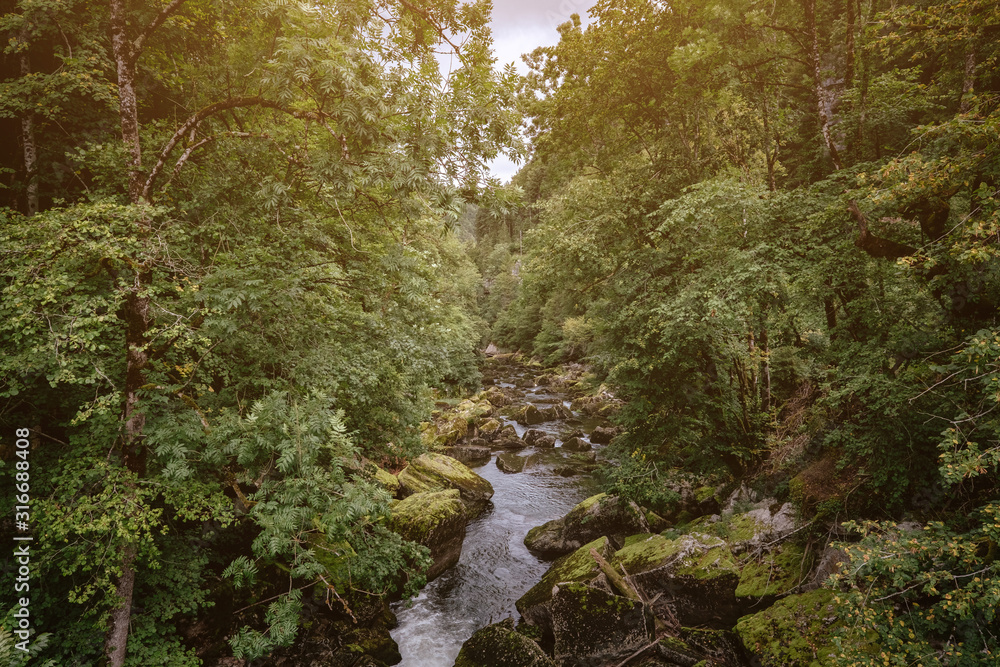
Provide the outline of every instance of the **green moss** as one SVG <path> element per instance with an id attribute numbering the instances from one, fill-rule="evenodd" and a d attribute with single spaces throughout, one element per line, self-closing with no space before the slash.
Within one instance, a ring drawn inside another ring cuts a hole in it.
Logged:
<path id="1" fill-rule="evenodd" d="M 464 521 L 465 508 L 461 501 L 459 491 L 454 488 L 445 491 L 417 493 L 393 505 L 391 512 L 390 527 L 405 538 L 419 543 L 426 544 L 431 533 L 443 523 L 458 520 Z"/>
<path id="2" fill-rule="evenodd" d="M 740 618 L 735 629 L 746 647 L 756 655 L 764 667 L 824 667 L 835 664 L 831 656 L 835 651 L 832 641 L 832 631 L 841 624 L 836 619 L 832 602 L 833 593 L 825 588 L 802 594 L 790 596 L 779 601 L 764 611 Z"/>
<path id="3" fill-rule="evenodd" d="M 631 575 L 647 571 L 664 564 L 681 551 L 681 541 L 668 539 L 660 535 L 653 535 L 646 539 L 628 544 L 615 553 L 612 564 L 617 570 L 621 565 Z"/>
<path id="4" fill-rule="evenodd" d="M 572 509 L 570 513 L 581 511 L 585 511 L 607 497 L 607 493 L 600 493 L 584 500 L 579 503 Z"/>
<path id="5" fill-rule="evenodd" d="M 676 570 L 677 574 L 690 576 L 702 580 L 714 578 L 724 573 L 738 573 L 739 569 L 730 550 L 727 545 L 720 545 L 710 548 L 699 556 L 687 557 Z"/>
<path id="6" fill-rule="evenodd" d="M 801 576 L 811 571 L 811 561 L 803 564 L 804 551 L 799 547 L 787 544 L 778 553 L 771 552 L 762 559 L 750 562 L 742 568 L 739 585 L 736 590 L 736 597 L 761 597 L 785 594 L 801 583 Z"/>
<path id="7" fill-rule="evenodd" d="M 374 466 L 375 469 L 374 474 L 375 481 L 388 491 L 390 494 L 394 495 L 400 490 L 400 484 L 398 478 L 385 470 L 378 466 Z"/>
<path id="8" fill-rule="evenodd" d="M 493 496 L 492 485 L 456 459 L 436 453 L 424 453 L 397 475 L 405 493 L 409 495 L 420 493 L 446 490 L 452 488 L 457 488 L 467 505 L 484 502 Z"/>
<path id="9" fill-rule="evenodd" d="M 704 502 L 712 498 L 715 493 L 715 489 L 710 486 L 703 486 L 695 489 L 694 494 L 695 499 L 700 503 Z"/>
<path id="10" fill-rule="evenodd" d="M 653 533 L 639 533 L 641 534 L 632 535 L 625 538 L 624 542 L 623 547 L 633 544 L 637 543 L 642 542 L 653 536 Z"/>
<path id="11" fill-rule="evenodd" d="M 607 559 L 610 550 L 608 538 L 603 536 L 571 553 L 557 560 L 550 568 L 539 583 L 534 586 L 519 599 L 516 604 L 517 610 L 523 614 L 524 610 L 541 603 L 551 598 L 552 590 L 555 585 L 564 582 L 579 582 L 588 581 L 598 575 L 599 569 L 590 552 L 592 548 Z"/>
<path id="12" fill-rule="evenodd" d="M 720 540 L 706 536 L 685 536 L 675 539 L 669 539 L 661 535 L 654 534 L 644 540 L 628 543 L 613 556 L 612 565 L 617 569 L 623 566 L 630 575 L 641 573 L 672 563 L 676 574 L 704 580 L 711 579 L 723 574 L 738 574 L 738 567 L 728 546 Z"/>

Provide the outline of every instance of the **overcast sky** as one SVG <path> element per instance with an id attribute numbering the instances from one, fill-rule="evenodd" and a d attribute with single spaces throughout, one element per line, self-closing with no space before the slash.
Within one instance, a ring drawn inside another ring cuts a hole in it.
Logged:
<path id="1" fill-rule="evenodd" d="M 538 46 L 555 45 L 558 41 L 557 26 L 569 20 L 573 13 L 579 14 L 585 26 L 589 21 L 587 11 L 597 0 L 494 0 L 493 19 L 494 48 L 498 68 L 513 62 L 522 74 L 527 71 L 520 54 L 532 52 Z M 505 158 L 494 162 L 491 168 L 493 174 L 506 183 L 519 167 Z"/>

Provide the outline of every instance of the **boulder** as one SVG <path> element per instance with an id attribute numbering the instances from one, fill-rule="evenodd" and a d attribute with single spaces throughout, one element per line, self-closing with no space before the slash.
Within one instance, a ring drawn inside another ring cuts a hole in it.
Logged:
<path id="1" fill-rule="evenodd" d="M 642 511 L 635 503 L 602 493 L 587 499 L 577 505 L 565 516 L 529 530 L 524 542 L 529 549 L 546 554 L 566 554 L 601 536 L 608 536 L 613 547 L 620 548 L 627 536 L 650 531 Z"/>
<path id="2" fill-rule="evenodd" d="M 591 432 L 590 437 L 591 443 L 604 445 L 610 443 L 613 438 L 617 433 L 616 429 L 609 427 L 597 427 Z"/>
<path id="3" fill-rule="evenodd" d="M 494 492 L 492 485 L 456 459 L 438 453 L 425 453 L 414 460 L 398 474 L 402 495 L 408 496 L 416 493 L 457 489 L 466 508 L 468 517 L 479 513 L 492 496 Z"/>
<path id="4" fill-rule="evenodd" d="M 654 619 L 647 605 L 643 602 L 616 595 L 602 589 L 577 582 L 558 583 L 554 588 L 550 608 L 553 641 L 553 657 L 557 664 L 567 667 L 598 665 L 614 665 L 651 643 L 654 630 Z"/>
<path id="5" fill-rule="evenodd" d="M 542 423 L 546 419 L 535 405 L 528 404 L 519 411 L 516 416 L 516 421 L 523 425 L 534 425 Z"/>
<path id="6" fill-rule="evenodd" d="M 496 418 L 487 418 L 477 422 L 477 430 L 481 437 L 488 439 L 492 439 L 501 433 L 502 425 Z"/>
<path id="7" fill-rule="evenodd" d="M 466 464 L 476 464 L 488 462 L 492 454 L 490 447 L 486 445 L 484 440 L 476 438 L 468 445 L 445 447 L 439 452 Z M 476 444 L 476 441 L 483 443 L 482 445 Z"/>
<path id="8" fill-rule="evenodd" d="M 575 451 L 579 452 L 591 450 L 591 444 L 579 437 L 572 437 L 563 441 L 562 448 L 571 451 Z"/>
<path id="9" fill-rule="evenodd" d="M 537 429 L 530 429 L 525 432 L 523 436 L 523 440 L 530 446 L 535 444 L 537 440 L 546 436 L 546 434 L 544 431 Z"/>
<path id="10" fill-rule="evenodd" d="M 517 473 L 523 471 L 527 462 L 527 457 L 522 457 L 510 452 L 499 453 L 496 459 L 496 466 L 502 471 L 508 473 Z"/>
<path id="11" fill-rule="evenodd" d="M 389 524 L 391 529 L 406 539 L 427 546 L 431 551 L 433 563 L 427 572 L 428 582 L 458 562 L 466 532 L 466 511 L 458 490 L 450 489 L 443 491 L 416 493 L 393 505 Z"/>
<path id="12" fill-rule="evenodd" d="M 534 641 L 516 631 L 513 619 L 508 618 L 503 621 L 477 630 L 463 645 L 455 662 L 455 667 L 555 667 L 555 664 Z"/>
<path id="13" fill-rule="evenodd" d="M 511 399 L 503 392 L 501 388 L 493 386 L 489 388 L 480 394 L 480 397 L 484 399 L 497 408 L 505 407 L 511 403 Z"/>
<path id="14" fill-rule="evenodd" d="M 539 438 L 534 442 L 534 446 L 538 448 L 551 448 L 555 447 L 556 442 L 556 438 L 550 435 L 546 435 Z"/>
<path id="15" fill-rule="evenodd" d="M 454 444 L 463 438 L 468 434 L 468 421 L 464 416 L 456 414 L 448 414 L 437 418 L 432 422 L 425 422 L 421 424 L 421 442 L 428 449 L 433 449 Z"/>
<path id="16" fill-rule="evenodd" d="M 563 582 L 588 582 L 596 578 L 600 573 L 600 569 L 590 552 L 592 548 L 607 560 L 614 553 L 607 538 L 603 536 L 573 552 L 555 561 L 540 581 L 517 600 L 515 607 L 527 623 L 539 626 L 544 630 L 551 631 L 551 618 L 549 604 L 552 600 L 553 590 L 556 585 Z"/>
<path id="17" fill-rule="evenodd" d="M 626 545 L 614 555 L 612 566 L 631 575 L 631 581 L 647 600 L 655 600 L 654 613 L 663 618 L 675 617 L 682 625 L 729 629 L 751 603 L 736 598 L 735 592 L 740 580 L 740 570 L 727 544 L 720 538 L 700 533 L 691 533 L 673 540 L 655 534 L 644 540 Z"/>
<path id="18" fill-rule="evenodd" d="M 743 565 L 740 575 L 740 580 L 735 592 L 737 598 L 749 598 L 755 601 L 762 599 L 772 600 L 777 597 L 792 592 L 803 582 L 811 569 L 812 561 L 801 547 L 790 543 L 786 543 L 780 546 L 756 556 Z"/>
<path id="19" fill-rule="evenodd" d="M 700 629 L 681 627 L 674 637 L 661 638 L 657 646 L 657 653 L 671 665 L 678 665 L 682 667 L 695 667 L 695 665 L 710 665 L 714 667 L 744 667 L 748 664 L 739 637 L 732 632 L 706 629 Z"/>
<path id="20" fill-rule="evenodd" d="M 574 416 L 573 412 L 560 403 L 557 403 L 545 408 L 540 411 L 545 421 L 550 421 L 564 419 L 570 419 Z"/>
<path id="21" fill-rule="evenodd" d="M 391 494 L 390 495 L 394 496 L 399 492 L 400 484 L 396 476 L 390 473 L 371 461 L 365 458 L 360 458 L 360 464 L 364 475 L 372 480 Z"/>
<path id="22" fill-rule="evenodd" d="M 818 589 L 813 591 L 783 598 L 765 610 L 741 618 L 736 625 L 736 631 L 746 648 L 754 655 L 755 663 L 765 667 L 776 667 L 786 665 L 808 665 L 816 667 L 827 667 L 836 664 L 833 656 L 838 652 L 833 643 L 833 635 L 838 626 L 842 625 L 835 610 L 832 590 Z"/>
<path id="23" fill-rule="evenodd" d="M 732 549 L 736 553 L 780 542 L 800 528 L 802 524 L 793 503 L 780 504 L 772 499 L 765 499 L 754 505 L 752 509 L 741 514 L 723 516 L 721 521 L 717 521 L 709 531 L 726 540 Z"/>

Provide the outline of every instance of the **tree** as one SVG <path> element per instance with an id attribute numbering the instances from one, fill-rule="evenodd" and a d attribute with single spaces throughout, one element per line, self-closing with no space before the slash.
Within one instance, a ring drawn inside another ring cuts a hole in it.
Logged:
<path id="1" fill-rule="evenodd" d="M 485 4 L 348 1 L 306 5 L 224 5 L 178 0 L 150 8 L 112 0 L 106 17 L 120 141 L 104 137 L 86 164 L 104 183 L 94 200 L 40 212 L 31 223 L 11 214 L 5 221 L 10 254 L 21 262 L 4 277 L 9 325 L 4 334 L 17 359 L 32 359 L 15 373 L 5 392 L 13 396 L 41 385 L 39 371 L 51 387 L 96 385 L 97 398 L 83 404 L 78 420 L 90 420 L 90 433 L 74 441 L 94 444 L 112 433 L 110 486 L 92 480 L 110 518 L 122 522 L 111 542 L 119 556 L 97 579 L 114 585 L 104 651 L 111 665 L 124 665 L 138 569 L 161 549 L 162 503 L 180 510 L 218 505 L 219 493 L 228 488 L 244 511 L 271 503 L 296 505 L 296 493 L 279 496 L 267 482 L 274 475 L 351 496 L 354 506 L 321 531 L 330 538 L 345 525 L 357 525 L 356 540 L 392 541 L 377 525 L 362 530 L 361 517 L 384 515 L 388 508 L 378 496 L 367 512 L 355 506 L 374 491 L 362 484 L 355 493 L 336 472 L 356 457 L 353 449 L 338 451 L 329 466 L 268 467 L 268 456 L 279 456 L 280 443 L 269 445 L 257 474 L 240 446 L 220 449 L 221 468 L 192 467 L 191 460 L 211 460 L 207 443 L 230 411 L 255 400 L 293 412 L 297 400 L 277 401 L 282 391 L 298 397 L 327 388 L 350 412 L 351 425 L 371 424 L 362 436 L 378 437 L 373 421 L 395 420 L 399 436 L 413 415 L 383 416 L 350 389 L 387 382 L 394 372 L 408 379 L 386 394 L 416 404 L 418 388 L 435 381 L 469 382 L 473 333 L 432 267 L 434 252 L 452 261 L 454 249 L 434 239 L 427 218 L 452 219 L 481 188 L 486 162 L 511 143 L 518 118 L 512 107 L 513 75 L 492 73 Z M 369 327 L 360 358 L 377 349 L 378 335 L 388 339 L 363 376 L 360 362 L 348 377 L 332 360 L 348 352 L 351 327 Z M 226 344 L 254 323 L 279 346 L 269 366 Z M 320 319 L 294 315 L 262 325 L 266 306 L 279 293 L 299 295 L 299 309 Z M 410 316 L 437 318 L 446 324 L 442 337 L 405 334 Z M 462 361 L 440 376 L 425 364 L 449 344 Z M 79 359 L 40 361 L 34 353 L 73 340 Z M 320 399 L 283 429 L 334 418 Z M 298 364 L 311 350 L 332 371 L 333 377 L 317 379 Z M 169 489 L 196 480 L 206 484 L 200 496 L 171 501 Z M 440 74 L 434 52 L 442 47 L 462 64 L 446 79 Z M 309 500 L 299 521 L 284 526 L 296 540 L 307 514 L 334 511 Z M 314 556 L 294 572 L 319 582 Z M 236 239 L 211 222 L 217 217 L 243 229 Z M 189 49 L 183 68 L 170 50 L 175 42 Z M 268 559 L 286 555 L 285 548 L 260 547 Z M 45 317 L 65 323 L 46 332 Z M 255 489 L 254 501 L 243 494 L 247 483 Z M 120 400 L 120 419 L 108 419 Z M 322 441 L 307 447 L 319 457 Z M 255 521 L 267 523 L 266 515 L 254 510 Z M 77 465 L 98 464 L 87 455 Z M 317 332 L 319 322 L 335 329 Z M 399 310 L 409 300 L 413 313 Z"/>

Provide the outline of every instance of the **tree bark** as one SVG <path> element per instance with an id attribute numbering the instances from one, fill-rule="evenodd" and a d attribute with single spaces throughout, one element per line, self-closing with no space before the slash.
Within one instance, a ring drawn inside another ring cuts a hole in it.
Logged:
<path id="1" fill-rule="evenodd" d="M 969 39 L 966 49 L 963 77 L 962 95 L 960 105 L 959 112 L 963 114 L 967 113 L 971 110 L 974 90 L 977 64 L 976 34 L 973 32 L 973 37 Z"/>
<path id="2" fill-rule="evenodd" d="M 819 41 L 818 29 L 816 22 L 816 0 L 806 0 L 804 6 L 806 25 L 810 40 L 809 56 L 814 84 L 814 92 L 821 133 L 831 159 L 836 170 L 840 170 L 842 166 L 841 160 L 833 138 L 831 117 L 833 104 L 832 95 L 823 84 L 820 62 Z"/>
<path id="3" fill-rule="evenodd" d="M 140 392 L 145 383 L 145 373 L 148 362 L 147 344 L 150 321 L 150 300 L 146 294 L 151 275 L 148 267 L 142 266 L 142 258 L 136 259 L 136 277 L 127 292 L 124 306 L 126 359 L 121 454 L 122 463 L 140 480 L 145 473 L 143 438 L 145 415 L 139 404 Z M 116 66 L 119 100 L 119 115 L 122 140 L 127 152 L 129 201 L 137 205 L 144 205 L 141 149 L 135 87 L 137 54 L 133 43 L 128 40 L 127 0 L 110 0 L 111 38 L 113 54 Z M 135 579 L 135 563 L 137 543 L 129 541 L 124 546 L 121 558 L 121 574 L 116 585 L 115 595 L 117 606 L 111 617 L 105 644 L 105 654 L 111 667 L 123 667 L 126 657 Z M 137 235 L 140 239 L 148 239 L 150 223 L 146 216 L 139 216 Z M 126 493 L 134 492 L 134 486 L 128 486 Z"/>
<path id="4" fill-rule="evenodd" d="M 37 177 L 37 146 L 34 133 L 34 113 L 27 110 L 21 120 L 21 127 L 23 156 L 26 175 L 26 211 L 29 216 L 36 214 L 39 209 L 38 182 Z M 21 77 L 26 78 L 31 74 L 30 57 L 27 46 L 28 42 L 28 29 L 26 23 L 21 29 L 18 40 L 21 42 L 19 60 Z"/>

